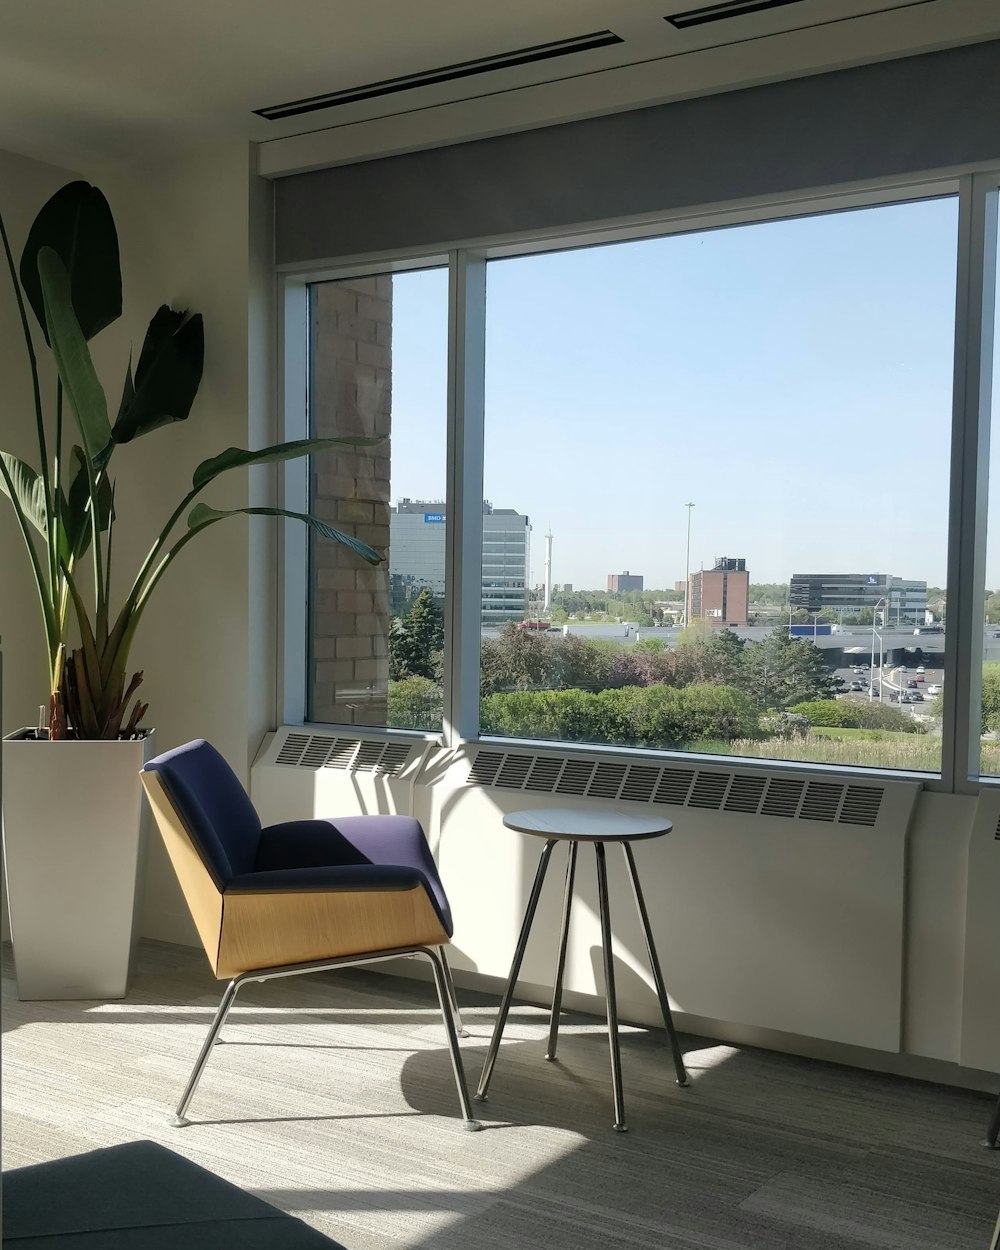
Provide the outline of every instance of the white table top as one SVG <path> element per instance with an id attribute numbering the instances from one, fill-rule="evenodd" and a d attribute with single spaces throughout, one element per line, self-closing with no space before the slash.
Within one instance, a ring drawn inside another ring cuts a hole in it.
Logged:
<path id="1" fill-rule="evenodd" d="M 550 839 L 593 842 L 629 841 L 660 836 L 672 831 L 672 822 L 658 815 L 643 813 L 624 813 L 617 810 L 597 808 L 585 810 L 563 809 L 535 809 L 512 812 L 504 816 L 503 823 L 509 828 L 525 833 Z"/>

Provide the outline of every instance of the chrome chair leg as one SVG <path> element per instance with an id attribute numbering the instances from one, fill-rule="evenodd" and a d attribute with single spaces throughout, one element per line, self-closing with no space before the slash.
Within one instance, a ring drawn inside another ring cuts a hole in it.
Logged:
<path id="1" fill-rule="evenodd" d="M 476 1096 L 477 1101 L 485 1101 L 517 980 L 551 854 L 558 839 L 549 839 L 545 844 L 539 862 L 504 994 L 502 999 Z"/>
<path id="2" fill-rule="evenodd" d="M 569 847 L 564 896 L 562 923 L 555 975 L 548 1042 L 545 1058 L 549 1061 L 555 1061 L 557 1056 L 557 1045 L 562 996 L 562 984 L 564 972 L 573 893 L 578 845 L 577 841 L 572 841 Z"/>
<path id="3" fill-rule="evenodd" d="M 190 1122 L 186 1117 L 186 1113 L 209 1057 L 239 989 L 245 978 L 237 977 L 228 984 L 197 1059 L 186 1087 L 171 1121 L 172 1126 L 178 1127 L 187 1126 Z"/>
<path id="4" fill-rule="evenodd" d="M 673 1021 L 661 968 L 655 946 L 648 914 L 643 895 L 631 846 L 626 841 L 623 846 L 637 908 L 643 928 L 648 958 L 651 967 L 664 1025 L 673 1056 L 677 1084 L 682 1087 L 688 1086 L 688 1077 Z"/>
<path id="5" fill-rule="evenodd" d="M 453 976 L 445 947 L 441 945 L 438 949 L 444 969 L 449 993 L 449 999 L 455 1024 L 456 1031 L 459 1037 L 464 1038 L 471 1036 L 463 1024 Z"/>
<path id="6" fill-rule="evenodd" d="M 626 1132 L 620 1048 L 618 1025 L 612 941 L 605 847 L 603 843 L 595 842 L 595 846 L 605 979 L 608 1026 L 615 1111 L 614 1129 L 618 1132 Z"/>
<path id="7" fill-rule="evenodd" d="M 479 1131 L 483 1126 L 474 1117 L 470 1103 L 465 1074 L 458 1043 L 458 1038 L 450 995 L 447 968 L 441 948 L 423 948 L 423 952 L 431 962 L 442 1016 L 445 1027 L 456 1085 L 458 1090 L 464 1121 L 464 1127 L 470 1131 Z"/>

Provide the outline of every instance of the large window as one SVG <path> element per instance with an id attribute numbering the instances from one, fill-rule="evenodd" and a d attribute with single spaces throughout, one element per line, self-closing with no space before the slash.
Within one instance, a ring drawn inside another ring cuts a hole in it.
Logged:
<path id="1" fill-rule="evenodd" d="M 935 771 L 941 767 L 940 691 L 943 685 L 957 202 L 946 198 L 490 262 L 487 275 L 485 492 L 511 532 L 531 530 L 532 541 L 504 557 L 525 576 L 524 602 L 508 601 L 503 619 L 484 608 L 482 731 L 491 734 Z M 484 571 L 500 572 L 497 538 L 484 530 Z"/>
<path id="2" fill-rule="evenodd" d="M 988 469 L 996 330 L 996 177 L 975 174 L 909 198 L 778 216 L 625 238 L 595 234 L 584 244 L 457 249 L 446 264 L 419 268 L 386 258 L 385 270 L 300 287 L 310 293 L 309 428 L 316 436 L 379 438 L 312 458 L 308 502 L 322 517 L 377 547 L 385 561 L 373 570 L 322 538 L 309 540 L 307 717 L 313 721 L 505 739 L 905 771 L 963 787 L 969 774 L 1000 775 L 1000 472 Z"/>
<path id="3" fill-rule="evenodd" d="M 444 663 L 446 403 L 448 275 L 442 268 L 316 283 L 310 289 L 311 352 L 309 420 L 312 437 L 377 440 L 375 444 L 345 445 L 317 454 L 311 460 L 310 507 L 322 519 L 375 548 L 384 558 L 378 568 L 364 566 L 348 549 L 323 538 L 311 538 L 309 605 L 309 719 L 320 722 L 428 730 L 441 729 L 441 677 Z"/>

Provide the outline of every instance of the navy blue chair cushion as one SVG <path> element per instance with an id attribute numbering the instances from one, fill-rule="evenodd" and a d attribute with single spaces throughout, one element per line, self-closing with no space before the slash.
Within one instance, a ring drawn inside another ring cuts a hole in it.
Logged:
<path id="1" fill-rule="evenodd" d="M 233 877 L 253 870 L 261 834 L 260 821 L 241 783 L 218 751 L 204 740 L 195 740 L 158 756 L 145 765 L 145 771 L 156 772 L 184 821 L 217 885 L 223 890 Z"/>
<path id="2" fill-rule="evenodd" d="M 421 826 L 415 818 L 397 815 L 366 815 L 327 819 L 310 819 L 285 822 L 262 829 L 254 871 L 262 876 L 294 869 L 356 868 L 356 881 L 369 880 L 372 884 L 356 888 L 409 888 L 405 885 L 392 886 L 381 875 L 386 869 L 407 870 L 421 880 L 448 935 L 453 934 L 453 921 L 448 900 Z M 247 878 L 241 878 L 240 888 L 249 888 Z M 305 888 L 324 888 L 317 885 Z M 383 879 L 385 884 L 374 884 Z"/>

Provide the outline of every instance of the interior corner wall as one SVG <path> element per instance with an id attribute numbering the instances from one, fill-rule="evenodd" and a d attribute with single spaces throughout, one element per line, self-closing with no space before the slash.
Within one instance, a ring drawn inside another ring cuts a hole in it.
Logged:
<path id="1" fill-rule="evenodd" d="M 119 231 L 124 289 L 124 317 L 92 343 L 94 360 L 114 411 L 129 358 L 137 358 L 149 320 L 161 303 L 202 313 L 205 327 L 205 366 L 202 384 L 190 417 L 120 448 L 115 457 L 117 505 L 115 568 L 122 581 L 134 571 L 167 518 L 190 488 L 192 472 L 201 461 L 229 447 L 261 446 L 272 430 L 270 186 L 261 187 L 253 175 L 250 145 L 235 142 L 204 147 L 180 158 L 84 173 L 109 199 Z M 201 736 L 214 743 L 244 782 L 263 733 L 274 724 L 273 543 L 266 520 L 237 516 L 212 527 L 185 547 L 157 587 L 138 631 L 132 654 L 133 667 L 144 672 L 141 694 L 149 702 L 148 723 L 155 726 L 157 752 Z M 146 937 L 197 944 L 197 936 L 158 837 L 150 837 L 141 932 Z M 203 492 L 203 501 L 228 510 L 267 501 L 267 470 L 258 470 L 263 483 L 241 470 L 224 475 Z"/>

